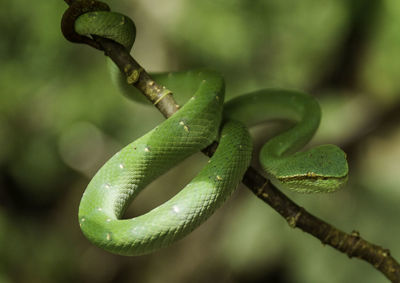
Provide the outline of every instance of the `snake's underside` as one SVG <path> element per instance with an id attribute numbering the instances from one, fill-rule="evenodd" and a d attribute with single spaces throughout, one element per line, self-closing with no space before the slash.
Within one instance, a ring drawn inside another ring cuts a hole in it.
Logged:
<path id="1" fill-rule="evenodd" d="M 293 123 L 292 127 L 266 142 L 260 153 L 260 161 L 268 178 L 277 186 L 308 193 L 335 191 L 345 183 L 348 169 L 344 152 L 334 145 L 323 145 L 304 152 L 298 152 L 312 137 L 318 128 L 321 114 L 318 103 L 309 95 L 295 91 L 268 89 L 240 96 L 224 104 L 224 82 L 221 76 L 213 71 L 194 71 L 154 75 L 156 81 L 172 90 L 175 94 L 190 93 L 194 96 L 176 113 L 145 135 L 128 145 L 112 157 L 97 173 L 91 181 L 82 198 L 79 210 L 79 222 L 82 230 L 86 237 L 95 244 L 111 252 L 126 255 L 136 255 L 145 254 L 166 246 L 188 234 L 202 223 L 230 196 L 241 180 L 250 163 L 252 152 L 252 144 L 247 127 L 264 121 L 280 119 L 287 120 Z M 143 215 L 130 219 L 121 219 L 128 205 L 146 185 L 192 154 L 201 150 L 217 140 L 219 144 L 215 153 L 206 165 L 190 183 L 170 200 Z M 90 35 L 94 34 L 112 39 L 130 49 L 134 40 L 134 25 L 130 19 L 120 14 L 105 11 L 84 13 L 75 23 L 76 32 L 83 35 Z"/>

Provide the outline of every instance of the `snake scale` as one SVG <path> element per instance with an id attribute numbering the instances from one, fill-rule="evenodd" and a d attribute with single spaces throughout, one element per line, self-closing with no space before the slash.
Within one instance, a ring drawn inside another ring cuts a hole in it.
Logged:
<path id="1" fill-rule="evenodd" d="M 300 192 L 331 192 L 341 187 L 347 180 L 348 168 L 345 153 L 335 145 L 322 145 L 303 152 L 298 152 L 313 136 L 319 125 L 321 114 L 319 106 L 315 99 L 303 92 L 275 89 L 267 89 L 243 95 L 224 103 L 224 80 L 217 72 L 200 70 L 195 71 L 158 74 L 154 76 L 156 81 L 172 90 L 177 95 L 190 92 L 194 95 L 181 109 L 154 129 L 125 147 L 113 156 L 96 174 L 90 182 L 82 198 L 79 209 L 79 223 L 85 236 L 96 245 L 108 251 L 123 255 L 139 255 L 148 253 L 167 246 L 188 234 L 206 220 L 233 192 L 241 180 L 250 163 L 252 152 L 252 143 L 247 127 L 269 120 L 283 119 L 293 122 L 292 127 L 267 141 L 262 148 L 260 154 L 260 162 L 268 178 L 279 188 L 285 188 Z M 208 146 L 216 139 L 219 143 L 216 152 L 205 166 L 187 186 L 169 200 L 145 214 L 131 219 L 122 219 L 124 212 L 129 204 L 145 186 L 189 156 Z M 114 40 L 130 50 L 135 38 L 135 25 L 129 18 L 121 14 L 112 12 L 100 5 L 95 10 L 89 9 L 75 15 L 74 26 L 76 37 L 96 35 Z M 98 6 L 100 2 L 90 1 Z M 82 3 L 88 1 L 76 1 Z"/>

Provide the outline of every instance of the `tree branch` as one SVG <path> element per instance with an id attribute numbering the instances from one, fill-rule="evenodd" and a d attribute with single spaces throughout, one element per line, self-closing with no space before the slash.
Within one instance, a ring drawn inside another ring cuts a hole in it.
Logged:
<path id="1" fill-rule="evenodd" d="M 242 181 L 255 195 L 269 205 L 281 215 L 288 223 L 290 227 L 299 228 L 305 232 L 310 234 L 319 239 L 322 243 L 330 246 L 346 254 L 350 257 L 355 257 L 370 263 L 375 268 L 383 273 L 387 278 L 393 282 L 400 282 L 400 265 L 390 254 L 389 250 L 373 244 L 361 238 L 359 232 L 353 231 L 350 235 L 338 229 L 307 212 L 304 208 L 300 207 L 281 192 L 251 166 L 247 171 Z M 100 45 L 106 56 L 110 57 L 119 68 L 125 75 L 128 82 L 141 91 L 159 110 L 167 119 L 180 108 L 175 101 L 170 91 L 156 83 L 144 69 L 132 58 L 127 50 L 119 44 L 113 41 L 93 35 L 93 39 Z M 216 142 L 202 151 L 210 157 L 214 152 L 217 145 Z M 75 0 L 63 0 L 68 4 L 72 4 Z M 132 77 L 138 77 L 133 80 Z"/>

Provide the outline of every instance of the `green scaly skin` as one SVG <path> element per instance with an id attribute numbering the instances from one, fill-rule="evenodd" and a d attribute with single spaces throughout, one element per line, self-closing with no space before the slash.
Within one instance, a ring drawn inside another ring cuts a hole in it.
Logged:
<path id="1" fill-rule="evenodd" d="M 240 96 L 231 100 L 225 104 L 224 109 L 225 118 L 229 120 L 236 119 L 250 126 L 269 120 L 288 120 L 294 123 L 293 127 L 269 140 L 262 148 L 260 154 L 260 162 L 268 177 L 274 185 L 280 188 L 285 188 L 305 193 L 322 192 L 329 192 L 337 190 L 347 181 L 348 169 L 345 153 L 338 147 L 334 145 L 322 145 L 303 152 L 296 152 L 307 144 L 316 131 L 320 123 L 321 113 L 319 105 L 315 99 L 308 95 L 300 92 L 275 89 L 267 89 Z"/>
<path id="2" fill-rule="evenodd" d="M 241 180 L 251 161 L 252 144 L 247 128 L 243 123 L 250 125 L 270 119 L 286 119 L 294 122 L 294 127 L 266 142 L 261 152 L 260 160 L 269 178 L 279 187 L 283 187 L 302 192 L 325 192 L 337 190 L 347 179 L 347 165 L 345 155 L 339 148 L 333 145 L 324 145 L 302 153 L 295 153 L 311 139 L 319 124 L 320 110 L 316 101 L 311 97 L 300 92 L 279 90 L 265 90 L 235 98 L 224 105 L 224 81 L 217 73 L 206 71 L 194 71 L 154 75 L 155 80 L 172 90 L 179 96 L 180 93 L 194 93 L 193 97 L 177 112 L 150 132 L 128 145 L 110 159 L 97 173 L 88 186 L 82 198 L 79 210 L 79 223 L 84 234 L 94 244 L 111 252 L 124 255 L 139 255 L 149 253 L 166 246 L 185 236 L 206 220 L 231 194 Z M 211 144 L 215 140 L 219 140 L 219 146 L 210 161 L 188 185 L 170 200 L 143 215 L 130 219 L 121 219 L 127 206 L 145 186 L 187 157 Z M 75 28 L 76 32 L 83 35 L 94 34 L 112 39 L 130 49 L 134 41 L 135 31 L 133 22 L 121 14 L 108 12 L 89 12 L 76 19 Z"/>

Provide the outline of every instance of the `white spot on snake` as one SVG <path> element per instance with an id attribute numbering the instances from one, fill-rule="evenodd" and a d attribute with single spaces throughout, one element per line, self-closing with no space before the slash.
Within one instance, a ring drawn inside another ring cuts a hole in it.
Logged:
<path id="1" fill-rule="evenodd" d="M 86 220 L 83 216 L 81 219 L 81 222 L 84 222 Z"/>
<path id="2" fill-rule="evenodd" d="M 110 233 L 107 233 L 106 238 L 108 241 L 111 240 L 111 236 Z"/>
<path id="3" fill-rule="evenodd" d="M 124 169 L 124 165 L 122 163 L 118 166 L 122 169 Z"/>
<path id="4" fill-rule="evenodd" d="M 195 97 L 193 96 L 189 99 L 191 100 L 195 100 Z"/>
<path id="5" fill-rule="evenodd" d="M 175 213 L 179 213 L 180 212 L 180 208 L 176 205 L 173 206 L 173 210 Z"/>
<path id="6" fill-rule="evenodd" d="M 149 147 L 145 147 L 144 151 L 146 152 L 150 152 L 150 151 Z"/>
<path id="7" fill-rule="evenodd" d="M 220 176 L 218 175 L 217 174 L 216 179 L 220 181 L 220 180 L 224 179 Z"/>
<path id="8" fill-rule="evenodd" d="M 102 211 L 102 208 L 98 207 L 100 208 L 97 208 L 98 211 Z"/>
<path id="9" fill-rule="evenodd" d="M 108 183 L 104 185 L 105 190 L 106 189 L 110 189 L 111 187 Z"/>
<path id="10" fill-rule="evenodd" d="M 179 123 L 182 127 L 183 125 L 184 130 L 187 132 L 189 132 L 189 127 L 186 125 L 185 124 L 183 121 L 180 121 Z"/>
<path id="11" fill-rule="evenodd" d="M 125 21 L 125 17 L 124 16 L 121 18 L 121 22 L 119 23 L 120 25 L 124 25 Z"/>
<path id="12" fill-rule="evenodd" d="M 106 221 L 106 222 L 110 222 L 111 220 L 109 217 Z"/>
<path id="13" fill-rule="evenodd" d="M 134 227 L 131 231 L 131 233 L 135 235 L 142 234 L 144 230 L 144 227 L 142 226 L 136 227 L 138 226 Z"/>

